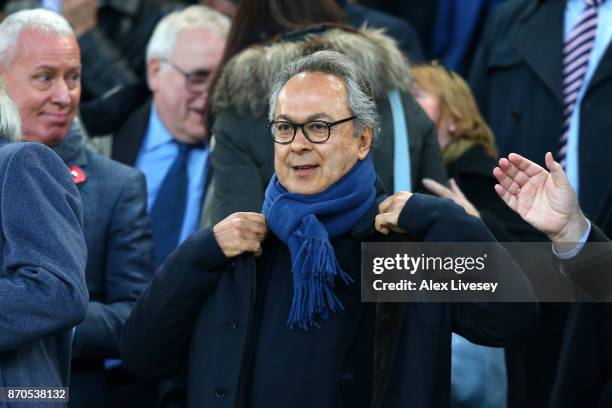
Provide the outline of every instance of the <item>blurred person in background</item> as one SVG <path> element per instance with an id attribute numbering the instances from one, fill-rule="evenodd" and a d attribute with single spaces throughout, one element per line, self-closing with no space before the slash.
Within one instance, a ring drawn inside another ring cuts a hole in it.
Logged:
<path id="1" fill-rule="evenodd" d="M 170 252 L 182 241 L 198 229 L 204 195 L 210 174 L 208 162 L 209 148 L 205 131 L 204 108 L 208 97 L 210 80 L 221 59 L 230 22 L 227 17 L 207 7 L 195 5 L 170 14 L 163 18 L 155 29 L 147 48 L 147 77 L 152 96 L 147 102 L 133 109 L 123 125 L 113 135 L 111 158 L 141 170 L 147 179 L 148 207 L 153 227 L 157 264 L 161 265 Z"/>
<path id="2" fill-rule="evenodd" d="M 370 28 L 383 28 L 386 34 L 395 39 L 399 47 L 412 62 L 422 62 L 424 59 L 422 47 L 416 32 L 412 26 L 406 21 L 393 15 L 378 10 L 358 3 L 354 1 L 340 0 L 335 0 L 344 12 L 346 17 L 346 22 L 356 28 L 359 28 L 366 23 Z M 191 0 L 192 3 L 199 3 L 215 9 L 231 17 L 235 15 L 241 0 Z M 317 3 L 315 2 L 310 5 L 317 8 Z M 303 6 L 307 7 L 309 2 L 305 1 Z"/>
<path id="3" fill-rule="evenodd" d="M 423 180 L 424 185 L 433 193 L 444 198 L 450 198 L 465 209 L 467 213 L 482 219 L 500 242 L 508 240 L 507 224 L 499 219 L 513 220 L 517 216 L 508 209 L 493 190 L 495 180 L 491 172 L 495 164 L 496 151 L 492 134 L 479 113 L 472 95 L 464 79 L 437 62 L 427 65 L 413 66 L 411 71 L 413 76 L 412 94 L 436 126 L 438 141 L 450 179 L 450 188 L 430 179 Z M 451 406 L 456 407 L 500 407 L 505 405 L 507 384 L 503 349 L 475 345 L 454 332 L 452 342 L 451 388 Z"/>
<path id="4" fill-rule="evenodd" d="M 493 134 L 481 115 L 469 87 L 463 78 L 435 60 L 432 64 L 413 66 L 412 71 L 413 80 L 412 94 L 436 126 L 438 141 L 450 180 L 450 188 L 432 180 L 423 180 L 424 185 L 432 192 L 439 196 L 452 199 L 469 213 L 482 219 L 500 242 L 517 241 L 530 242 L 546 239 L 509 209 L 494 191 L 495 179 L 492 172 L 496 165 L 497 153 Z"/>
<path id="5" fill-rule="evenodd" d="M 437 144 L 434 126 L 410 94 L 410 71 L 406 60 L 391 38 L 376 30 L 366 29 L 359 31 L 343 26 L 344 15 L 334 0 L 314 0 L 310 2 L 289 2 L 277 0 L 243 0 L 232 23 L 220 70 L 213 80 L 209 109 L 208 123 L 212 127 L 213 145 L 211 153 L 213 176 L 203 223 L 216 222 L 237 211 L 259 211 L 263 202 L 265 189 L 273 172 L 273 142 L 266 128 L 266 101 L 274 76 L 284 64 L 300 56 L 324 49 L 339 51 L 354 59 L 357 65 L 366 72 L 372 85 L 381 121 L 381 138 L 379 146 L 373 149 L 373 161 L 380 180 L 388 192 L 422 190 L 421 179 L 425 176 L 445 183 L 446 174 Z"/>
<path id="6" fill-rule="evenodd" d="M 159 22 L 147 46 L 147 78 L 152 97 L 128 112 L 124 123 L 113 132 L 111 158 L 142 170 L 147 180 L 148 207 L 155 244 L 156 265 L 161 265 L 169 254 L 183 241 L 199 228 L 204 196 L 211 177 L 209 161 L 209 148 L 204 118 L 204 109 L 209 93 L 210 78 L 221 59 L 230 22 L 227 17 L 205 6 L 194 5 L 166 16 Z M 185 382 L 179 378 L 160 383 L 159 404 L 163 407 L 176 407 L 185 404 Z M 110 98 L 120 97 L 134 90 L 130 86 Z"/>
<path id="7" fill-rule="evenodd" d="M 437 61 L 431 64 L 413 67 L 413 95 L 436 125 L 439 145 L 450 177 L 450 188 L 432 180 L 423 180 L 424 185 L 438 196 L 452 199 L 469 213 L 482 219 L 499 242 L 537 242 L 547 240 L 545 236 L 532 227 L 506 206 L 494 190 L 496 182 L 492 169 L 497 165 L 497 155 L 493 134 L 480 114 L 472 93 L 464 79 Z M 463 361 L 457 364 L 453 379 L 462 395 L 470 395 L 467 390 L 474 390 L 473 398 L 499 398 L 504 395 L 495 390 L 505 386 L 505 374 L 497 371 L 497 384 L 493 386 L 490 380 L 494 375 L 486 376 L 486 382 L 479 382 L 484 377 L 459 375 L 470 363 L 477 369 L 484 369 L 489 361 L 498 362 L 497 367 L 507 365 L 510 394 L 524 383 L 523 369 L 525 356 L 522 345 L 508 348 L 506 352 L 506 365 L 503 360 L 503 354 L 468 344 L 464 340 L 454 337 L 455 346 L 453 357 L 459 360 L 463 355 Z M 524 267 L 531 265 L 546 265 L 550 258 L 548 251 L 544 251 L 538 246 L 529 247 L 525 246 L 516 260 Z M 555 274 L 554 270 L 543 267 L 532 273 L 543 274 Z M 536 263 L 532 259 L 542 259 L 543 264 Z M 516 396 L 508 394 L 511 399 Z M 468 382 L 470 377 L 474 382 Z"/>
<path id="8" fill-rule="evenodd" d="M 42 143 L 54 149 L 63 161 L 77 188 L 83 205 L 84 230 L 88 253 L 85 277 L 90 297 L 85 320 L 77 326 L 74 334 L 70 400 L 70 405 L 76 407 L 103 407 L 107 396 L 107 373 L 105 369 L 105 359 L 119 358 L 118 341 L 123 326 L 138 296 L 154 273 L 153 242 L 146 207 L 146 188 L 144 175 L 137 170 L 100 156 L 85 148 L 81 130 L 76 119 L 81 90 L 80 79 L 81 66 L 79 48 L 73 31 L 67 21 L 57 13 L 42 9 L 20 11 L 10 15 L 0 25 L 0 77 L 5 79 L 8 92 L 13 98 L 22 118 L 22 140 Z"/>

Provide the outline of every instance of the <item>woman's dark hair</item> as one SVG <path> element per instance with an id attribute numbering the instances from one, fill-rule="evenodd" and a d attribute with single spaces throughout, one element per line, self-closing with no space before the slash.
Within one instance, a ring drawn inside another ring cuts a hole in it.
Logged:
<path id="1" fill-rule="evenodd" d="M 223 68 L 230 59 L 245 49 L 255 44 L 260 44 L 274 40 L 286 33 L 300 30 L 310 26 L 323 24 L 340 25 L 345 23 L 346 17 L 340 6 L 333 0 L 242 0 L 233 18 L 221 61 L 211 81 L 205 116 L 206 120 L 206 126 L 210 132 L 211 125 L 210 120 L 212 94 Z"/>

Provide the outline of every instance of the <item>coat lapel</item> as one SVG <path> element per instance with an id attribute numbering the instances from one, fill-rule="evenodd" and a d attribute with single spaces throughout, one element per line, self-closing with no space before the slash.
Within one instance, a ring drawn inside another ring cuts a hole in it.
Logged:
<path id="1" fill-rule="evenodd" d="M 136 110 L 116 134 L 113 139 L 113 145 L 111 158 L 127 165 L 134 166 L 141 146 L 146 134 L 151 108 L 151 101 L 148 102 Z"/>
<path id="2" fill-rule="evenodd" d="M 524 23 L 518 31 L 512 44 L 515 51 L 525 60 L 527 64 L 546 85 L 561 104 L 563 100 L 562 91 L 562 60 L 563 36 L 565 0 L 548 0 L 536 8 L 532 14 L 526 18 Z"/>
<path id="3" fill-rule="evenodd" d="M 598 65 L 594 75 L 588 85 L 587 94 L 597 87 L 603 83 L 612 76 L 612 41 L 611 41 Z"/>

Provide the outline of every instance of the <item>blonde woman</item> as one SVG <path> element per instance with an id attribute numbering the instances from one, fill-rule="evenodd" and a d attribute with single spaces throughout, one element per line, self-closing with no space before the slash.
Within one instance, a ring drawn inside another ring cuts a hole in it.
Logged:
<path id="1" fill-rule="evenodd" d="M 428 65 L 415 66 L 412 70 L 413 80 L 411 93 L 437 127 L 438 141 L 450 180 L 448 188 L 437 182 L 429 179 L 424 179 L 423 184 L 436 195 L 452 199 L 469 213 L 482 219 L 499 241 L 541 241 L 543 237 L 512 213 L 494 191 L 495 179 L 492 172 L 497 163 L 497 154 L 493 134 L 479 112 L 473 95 L 465 81 L 457 74 L 436 62 Z"/>

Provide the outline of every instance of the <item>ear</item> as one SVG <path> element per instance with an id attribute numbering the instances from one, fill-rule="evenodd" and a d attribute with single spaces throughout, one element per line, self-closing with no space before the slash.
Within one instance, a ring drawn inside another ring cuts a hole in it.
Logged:
<path id="1" fill-rule="evenodd" d="M 368 154 L 371 148 L 373 135 L 371 128 L 365 128 L 361 133 L 359 137 L 359 145 L 358 156 L 359 160 L 364 160 Z"/>
<path id="2" fill-rule="evenodd" d="M 161 62 L 157 59 L 153 58 L 147 62 L 147 80 L 149 88 L 153 92 L 158 91 L 161 80 L 160 75 L 162 69 Z"/>
<path id="3" fill-rule="evenodd" d="M 450 136 L 454 136 L 457 130 L 457 120 L 455 116 L 451 116 L 448 125 L 448 132 Z"/>

